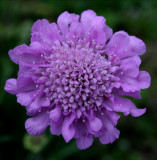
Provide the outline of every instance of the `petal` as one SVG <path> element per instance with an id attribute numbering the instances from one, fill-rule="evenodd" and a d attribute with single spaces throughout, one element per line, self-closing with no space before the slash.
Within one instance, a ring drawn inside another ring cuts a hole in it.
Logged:
<path id="1" fill-rule="evenodd" d="M 22 75 L 18 77 L 17 82 L 17 87 L 18 91 L 23 92 L 27 92 L 35 89 L 35 84 L 32 78 L 32 76 L 28 75 Z"/>
<path id="2" fill-rule="evenodd" d="M 137 99 L 141 99 L 140 91 L 130 92 L 126 92 L 121 89 L 123 88 L 118 88 L 120 89 L 114 89 L 112 90 L 114 94 L 121 96 L 126 96 L 133 97 Z"/>
<path id="3" fill-rule="evenodd" d="M 113 31 L 112 30 L 109 26 L 105 25 L 104 31 L 106 35 L 106 40 L 107 40 L 111 38 L 113 34 Z"/>
<path id="4" fill-rule="evenodd" d="M 101 137 L 99 137 L 100 142 L 103 144 L 107 144 L 112 143 L 117 139 L 119 138 L 120 131 L 117 129 L 113 127 L 114 128 L 112 128 L 109 130 L 108 130 L 105 132 L 104 133 Z"/>
<path id="5" fill-rule="evenodd" d="M 102 127 L 102 123 L 100 119 L 94 116 L 91 120 L 91 118 L 89 118 L 89 123 L 90 127 L 92 130 L 92 131 L 96 132 L 100 130 Z"/>
<path id="6" fill-rule="evenodd" d="M 49 24 L 48 20 L 44 19 L 40 20 L 38 20 L 34 23 L 32 27 L 31 32 L 40 32 L 44 25 L 45 26 Z"/>
<path id="7" fill-rule="evenodd" d="M 17 80 L 13 78 L 12 79 L 8 79 L 6 82 L 4 89 L 5 91 L 11 94 L 17 94 Z"/>
<path id="8" fill-rule="evenodd" d="M 146 50 L 146 48 L 144 42 L 138 38 L 134 36 L 129 36 L 126 32 L 122 31 L 118 31 L 120 32 L 116 32 L 112 37 L 107 45 L 106 53 L 109 55 L 113 54 L 117 54 L 120 59 L 127 57 L 138 55 L 142 55 Z"/>
<path id="9" fill-rule="evenodd" d="M 47 46 L 47 48 L 51 46 L 50 45 L 54 44 L 54 41 L 59 40 L 60 40 L 60 35 L 58 27 L 56 23 L 51 23 L 51 24 L 44 26 L 40 32 L 33 32 L 32 35 L 31 42 L 38 42 L 44 46 Z"/>
<path id="10" fill-rule="evenodd" d="M 72 22 L 70 26 L 69 31 L 66 36 L 66 40 L 69 41 L 73 40 L 73 41 L 77 43 L 79 37 L 80 39 L 82 36 L 82 28 L 80 23 L 78 22 Z"/>
<path id="11" fill-rule="evenodd" d="M 145 113 L 146 109 L 145 108 L 143 109 L 137 109 L 135 105 L 131 100 L 117 96 L 116 96 L 114 100 L 114 105 L 113 107 L 115 111 L 119 112 L 123 112 L 125 116 L 129 114 L 130 114 L 135 117 L 141 116 L 141 115 Z"/>
<path id="12" fill-rule="evenodd" d="M 135 78 L 130 77 L 126 76 L 121 77 L 121 86 L 123 89 L 123 90 L 127 92 L 127 91 L 131 91 L 133 92 L 137 91 L 141 89 L 145 89 L 149 87 L 150 86 L 151 78 L 148 72 L 144 71 L 140 71 L 138 76 Z"/>
<path id="13" fill-rule="evenodd" d="M 114 126 L 117 124 L 119 117 L 120 119 L 120 114 L 119 116 L 116 112 L 110 111 L 105 110 L 103 113 L 105 114 L 106 118 L 110 120 Z"/>
<path id="14" fill-rule="evenodd" d="M 18 76 L 24 75 L 23 74 L 24 72 L 26 76 L 26 74 L 29 75 L 30 75 L 34 73 L 34 69 L 35 71 L 38 67 L 36 65 L 32 64 L 25 63 L 20 61 L 19 63 L 19 67 Z"/>
<path id="15" fill-rule="evenodd" d="M 139 92 L 140 88 L 139 90 L 138 86 L 133 86 L 129 84 L 127 84 L 127 81 L 125 83 L 123 78 L 123 82 L 120 84 L 124 92 L 128 92 L 126 93 L 133 92 L 134 93 Z M 127 77 L 127 80 L 129 79 L 130 80 L 130 77 Z M 121 80 L 122 80 L 122 79 L 121 78 Z M 132 80 L 132 79 L 131 78 L 131 80 Z M 128 82 L 129 82 L 129 81 L 128 81 Z"/>
<path id="16" fill-rule="evenodd" d="M 144 71 L 140 71 L 139 76 L 137 78 L 137 85 L 142 89 L 150 88 L 149 87 L 151 82 L 151 78 L 148 72 Z"/>
<path id="17" fill-rule="evenodd" d="M 22 45 L 20 45 L 16 47 L 15 48 L 10 50 L 9 53 L 10 58 L 14 63 L 18 64 L 20 61 L 31 64 L 36 63 L 42 58 L 38 55 L 40 55 L 43 53 L 40 50 L 39 45 L 37 46 L 36 44 L 32 44 L 30 47 L 24 44 Z"/>
<path id="18" fill-rule="evenodd" d="M 96 13 L 92 10 L 89 10 L 82 12 L 81 17 L 81 23 L 83 27 L 83 33 L 86 33 L 89 29 L 90 24 L 91 26 L 92 20 L 96 17 Z"/>
<path id="19" fill-rule="evenodd" d="M 94 41 L 98 44 L 105 44 L 106 42 L 106 35 L 104 31 L 106 25 L 106 21 L 104 17 L 99 16 L 95 16 L 97 17 L 94 17 L 90 26 L 89 25 L 89 29 L 88 32 L 90 33 L 89 36 L 89 40 L 96 40 Z"/>
<path id="20" fill-rule="evenodd" d="M 41 109 L 47 107 L 51 106 L 50 105 L 50 100 L 45 97 L 46 96 L 40 96 L 40 94 L 37 98 L 36 96 L 34 100 L 26 109 L 27 109 L 27 114 L 30 115 L 36 114 L 42 111 L 41 110 Z"/>
<path id="21" fill-rule="evenodd" d="M 141 55 L 145 53 L 146 51 L 146 47 L 144 42 L 140 39 L 134 36 L 130 36 L 130 42 L 128 50 L 129 56 L 137 55 Z"/>
<path id="22" fill-rule="evenodd" d="M 58 121 L 60 119 L 61 113 L 61 109 L 62 109 L 60 105 L 57 105 L 54 109 L 50 111 L 49 118 L 53 121 Z"/>
<path id="23" fill-rule="evenodd" d="M 36 136 L 40 135 L 45 131 L 49 124 L 49 118 L 47 114 L 48 113 L 43 113 L 39 115 L 32 118 L 27 119 L 25 123 L 25 127 L 28 133 L 32 135 Z"/>
<path id="24" fill-rule="evenodd" d="M 126 75 L 132 77 L 137 77 L 139 73 L 139 67 L 141 63 L 141 60 L 139 56 L 134 56 L 132 57 L 131 57 L 121 60 L 120 65 L 121 71 Z"/>
<path id="25" fill-rule="evenodd" d="M 112 103 L 113 99 L 113 97 L 108 97 L 107 99 L 106 97 L 102 103 L 102 105 L 106 110 L 110 111 L 113 111 Z"/>
<path id="26" fill-rule="evenodd" d="M 17 94 L 17 102 L 21 104 L 23 106 L 27 106 L 33 101 L 35 92 L 33 90 L 32 92 L 22 93 Z"/>
<path id="27" fill-rule="evenodd" d="M 119 138 L 119 134 L 120 134 L 119 130 L 115 128 L 113 124 L 107 119 L 103 116 L 102 115 L 101 119 L 103 123 L 104 130 L 103 131 L 103 135 L 99 137 L 100 142 L 103 144 L 113 143 L 115 140 Z"/>
<path id="28" fill-rule="evenodd" d="M 120 54 L 123 54 L 125 49 L 127 48 L 125 47 L 128 47 L 130 40 L 129 36 L 126 32 L 122 31 L 121 31 L 114 33 L 114 34 L 108 43 L 106 47 L 107 47 L 107 50 L 106 51 L 108 55 L 111 55 L 116 53 L 121 59 L 122 55 Z"/>
<path id="29" fill-rule="evenodd" d="M 82 150 L 88 148 L 92 145 L 93 141 L 93 137 L 89 136 L 81 136 L 80 138 L 76 139 L 76 143 L 78 148 Z"/>
<path id="30" fill-rule="evenodd" d="M 62 134 L 66 142 L 69 142 L 73 137 L 75 133 L 75 130 L 72 124 L 76 116 L 74 114 L 70 114 L 72 115 L 65 117 L 62 128 Z"/>
<path id="31" fill-rule="evenodd" d="M 79 18 L 79 16 L 75 14 L 70 14 L 66 11 L 67 12 L 63 12 L 58 18 L 57 23 L 62 33 L 63 34 L 64 34 L 68 33 L 69 29 L 69 26 L 71 22 L 76 22 L 74 21 L 78 22 Z"/>
<path id="32" fill-rule="evenodd" d="M 56 123 L 57 122 L 51 121 L 50 124 L 50 130 L 51 134 L 58 135 L 60 135 L 62 132 L 62 122 L 63 124 L 62 120 L 61 118 L 61 120 Z"/>

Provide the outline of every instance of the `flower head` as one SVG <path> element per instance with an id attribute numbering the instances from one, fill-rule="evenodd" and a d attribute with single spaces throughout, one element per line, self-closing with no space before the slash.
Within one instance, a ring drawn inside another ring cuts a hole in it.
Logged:
<path id="1" fill-rule="evenodd" d="M 95 12 L 91 10 L 82 12 L 81 16 L 65 12 L 60 15 L 56 23 L 50 23 L 45 19 L 36 21 L 32 28 L 32 36 L 30 46 L 25 45 L 21 45 L 9 51 L 9 55 L 12 61 L 19 65 L 18 79 L 8 79 L 5 86 L 6 91 L 12 94 L 16 94 L 18 103 L 26 107 L 27 114 L 33 117 L 26 120 L 25 126 L 28 133 L 34 135 L 41 135 L 49 125 L 52 134 L 58 135 L 62 134 L 66 142 L 68 142 L 75 137 L 78 148 L 85 149 L 92 145 L 93 137 L 98 137 L 102 144 L 106 144 L 111 143 L 119 137 L 119 130 L 115 128 L 117 122 L 120 117 L 117 112 L 122 112 L 126 115 L 130 114 L 136 117 L 144 114 L 146 109 L 137 109 L 135 105 L 128 99 L 122 96 L 130 96 L 136 98 L 140 98 L 140 90 L 150 87 L 150 77 L 148 73 L 144 71 L 139 71 L 139 67 L 141 63 L 139 56 L 145 53 L 145 45 L 143 41 L 133 36 L 129 36 L 125 31 L 120 31 L 113 34 L 112 29 L 107 26 L 104 17 L 97 16 Z"/>

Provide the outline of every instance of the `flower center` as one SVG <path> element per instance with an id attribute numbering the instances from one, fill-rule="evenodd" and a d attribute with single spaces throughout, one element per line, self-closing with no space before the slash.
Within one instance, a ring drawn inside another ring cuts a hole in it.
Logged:
<path id="1" fill-rule="evenodd" d="M 51 55 L 42 55 L 43 59 L 42 64 L 40 64 L 38 69 L 36 72 L 39 76 L 38 82 L 37 84 L 37 88 L 42 88 L 46 97 L 52 101 L 61 105 L 64 113 L 68 113 L 78 109 L 82 112 L 92 109 L 96 111 L 101 109 L 103 100 L 106 94 L 110 94 L 112 91 L 114 83 L 120 79 L 114 76 L 115 68 L 109 60 L 100 54 L 100 50 L 98 48 L 97 50 L 89 44 L 76 44 L 71 41 L 71 44 L 65 43 L 59 44 L 55 43 L 57 44 L 52 47 L 53 51 Z"/>

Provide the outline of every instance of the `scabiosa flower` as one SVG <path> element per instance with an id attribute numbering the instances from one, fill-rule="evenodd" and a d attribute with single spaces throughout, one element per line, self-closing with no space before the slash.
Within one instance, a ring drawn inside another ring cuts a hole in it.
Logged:
<path id="1" fill-rule="evenodd" d="M 32 28 L 32 36 L 30 46 L 25 45 L 21 45 L 9 51 L 9 55 L 12 61 L 20 66 L 17 79 L 8 79 L 5 86 L 6 91 L 17 96 L 17 102 L 26 107 L 27 114 L 33 117 L 26 120 L 25 127 L 28 133 L 35 136 L 42 134 L 49 125 L 51 133 L 55 135 L 62 135 L 66 142 L 68 142 L 75 137 L 78 148 L 85 149 L 92 145 L 93 141 L 93 137 L 98 137 L 102 144 L 106 144 L 111 143 L 119 137 L 119 130 L 115 128 L 120 115 L 116 112 L 123 112 L 125 116 L 129 114 L 135 117 L 140 116 L 145 113 L 146 109 L 137 109 L 135 105 L 128 99 L 123 96 L 130 96 L 136 98 L 140 98 L 140 90 L 150 87 L 150 77 L 148 73 L 144 71 L 139 71 L 139 67 L 141 63 L 139 55 L 143 55 L 146 49 L 144 42 L 134 36 L 129 36 L 125 31 L 120 31 L 113 34 L 112 29 L 107 26 L 104 17 L 97 16 L 95 12 L 91 10 L 82 12 L 81 16 L 65 12 L 60 15 L 56 23 L 49 23 L 46 19 L 36 21 Z"/>

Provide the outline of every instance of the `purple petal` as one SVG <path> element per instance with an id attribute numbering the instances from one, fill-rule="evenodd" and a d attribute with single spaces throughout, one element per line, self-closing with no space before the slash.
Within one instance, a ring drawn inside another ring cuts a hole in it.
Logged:
<path id="1" fill-rule="evenodd" d="M 120 87 L 119 89 L 114 89 L 112 90 L 114 94 L 121 96 L 128 96 L 133 97 L 137 99 L 141 99 L 140 92 L 141 91 L 131 92 L 127 92 L 123 91 Z"/>
<path id="2" fill-rule="evenodd" d="M 27 75 L 31 75 L 35 72 L 33 72 L 36 68 L 37 70 L 37 66 L 34 66 L 34 64 L 30 64 L 26 63 L 20 61 L 19 63 L 19 67 L 18 76 L 24 75 L 22 74 L 25 73 Z"/>
<path id="3" fill-rule="evenodd" d="M 121 71 L 126 75 L 132 77 L 137 77 L 139 73 L 139 67 L 141 63 L 141 61 L 139 57 L 140 56 L 135 56 L 131 57 L 121 60 L 120 65 Z"/>
<path id="4" fill-rule="evenodd" d="M 123 78 L 123 83 L 122 81 L 121 86 L 124 92 L 129 92 L 127 93 L 131 92 L 135 92 L 133 93 L 139 92 L 140 88 L 139 90 L 138 86 L 134 86 L 129 84 L 128 85 L 126 80 L 125 82 Z M 130 77 L 126 77 L 129 79 L 130 81 Z M 125 77 L 125 79 L 126 79 L 126 78 Z M 132 81 L 132 78 L 131 79 Z M 121 78 L 121 80 L 122 80 L 122 79 Z"/>
<path id="5" fill-rule="evenodd" d="M 61 108 L 62 110 L 61 106 L 57 105 L 54 109 L 50 111 L 49 118 L 54 121 L 58 121 L 60 119 L 61 113 Z"/>
<path id="6" fill-rule="evenodd" d="M 128 92 L 130 91 L 134 92 L 139 90 L 141 89 L 145 89 L 149 87 L 150 86 L 151 78 L 148 72 L 144 71 L 140 71 L 138 76 L 135 78 L 130 77 L 126 76 L 121 77 L 121 87 L 122 87 L 124 91 Z"/>
<path id="7" fill-rule="evenodd" d="M 104 31 L 106 35 L 106 40 L 110 39 L 112 37 L 113 33 L 112 29 L 106 25 L 104 29 Z"/>
<path id="8" fill-rule="evenodd" d="M 100 119 L 94 116 L 91 118 L 93 119 L 89 118 L 89 123 L 90 127 L 92 130 L 92 131 L 96 132 L 100 130 L 102 127 L 102 123 Z"/>
<path id="9" fill-rule="evenodd" d="M 103 135 L 99 137 L 100 142 L 103 144 L 113 143 L 115 140 L 119 138 L 119 134 L 120 134 L 119 130 L 115 128 L 113 124 L 107 119 L 103 116 L 101 118 L 103 122 L 103 128 L 104 126 Z"/>
<path id="10" fill-rule="evenodd" d="M 95 16 L 97 17 L 94 17 L 88 31 L 90 34 L 89 33 L 89 37 L 91 40 L 95 40 L 97 42 L 95 43 L 101 44 L 105 44 L 106 42 L 106 35 L 104 31 L 106 25 L 106 21 L 104 17 L 99 16 Z"/>
<path id="11" fill-rule="evenodd" d="M 51 134 L 58 135 L 60 135 L 62 132 L 62 124 L 63 122 L 61 118 L 58 122 L 57 120 L 57 123 L 53 121 L 50 122 L 50 128 Z"/>
<path id="12" fill-rule="evenodd" d="M 17 80 L 13 78 L 9 79 L 6 81 L 6 83 L 4 89 L 5 91 L 11 94 L 17 94 Z"/>
<path id="13" fill-rule="evenodd" d="M 110 55 L 114 53 L 116 53 L 119 57 L 120 58 L 122 59 L 123 58 L 132 56 L 137 55 L 142 55 L 146 50 L 146 49 L 145 45 L 143 41 L 139 39 L 134 36 L 129 36 L 126 32 L 122 31 L 118 31 L 120 32 L 116 32 L 112 37 L 107 45 L 108 50 L 107 48 L 106 52 L 109 56 Z"/>
<path id="14" fill-rule="evenodd" d="M 25 123 L 25 127 L 28 133 L 32 135 L 36 136 L 40 135 L 45 131 L 49 124 L 49 118 L 47 114 L 48 113 L 43 113 L 39 115 L 32 118 L 27 119 Z"/>
<path id="15" fill-rule="evenodd" d="M 106 117 L 107 118 L 111 121 L 114 126 L 117 124 L 119 117 L 120 119 L 120 114 L 119 116 L 116 112 L 110 111 L 105 110 L 104 113 Z"/>
<path id="16" fill-rule="evenodd" d="M 70 114 L 72 115 L 65 117 L 62 128 L 62 134 L 66 142 L 69 142 L 73 137 L 75 133 L 75 130 L 72 124 L 74 120 L 76 117 L 74 114 Z"/>
<path id="17" fill-rule="evenodd" d="M 66 11 L 67 12 L 63 12 L 58 18 L 57 23 L 62 33 L 62 34 L 66 34 L 68 32 L 70 23 L 72 22 L 76 22 L 74 21 L 78 22 L 79 18 L 79 16 L 75 14 L 70 14 Z"/>
<path id="18" fill-rule="evenodd" d="M 17 102 L 21 104 L 22 106 L 26 106 L 31 105 L 29 104 L 33 101 L 35 92 L 28 92 L 26 93 L 21 93 L 17 94 Z"/>
<path id="19" fill-rule="evenodd" d="M 60 35 L 58 27 L 56 23 L 52 23 L 43 27 L 41 32 L 36 32 L 32 33 L 31 43 L 32 42 L 38 42 L 42 44 L 44 46 L 50 47 L 50 45 L 54 44 L 55 41 L 60 39 Z"/>
<path id="20" fill-rule="evenodd" d="M 109 111 L 113 111 L 112 103 L 113 99 L 113 97 L 108 97 L 107 99 L 106 97 L 102 103 L 102 106 Z"/>
<path id="21" fill-rule="evenodd" d="M 18 91 L 25 92 L 27 92 L 35 89 L 35 84 L 31 76 L 29 75 L 22 75 L 18 77 L 17 82 L 17 87 Z"/>
<path id="22" fill-rule="evenodd" d="M 141 116 L 141 115 L 145 113 L 146 109 L 145 108 L 143 109 L 137 109 L 135 105 L 131 100 L 124 98 L 116 96 L 114 100 L 114 105 L 113 107 L 115 111 L 119 112 L 123 112 L 125 116 L 129 114 L 130 114 L 135 117 Z"/>
<path id="23" fill-rule="evenodd" d="M 149 87 L 151 82 L 151 78 L 148 72 L 144 71 L 140 71 L 139 76 L 137 78 L 137 84 L 136 85 L 140 87 L 142 89 L 150 88 Z"/>
<path id="24" fill-rule="evenodd" d="M 136 55 L 141 55 L 145 53 L 146 51 L 146 47 L 144 42 L 140 39 L 134 36 L 130 36 L 130 42 L 128 50 L 128 51 L 129 56 L 133 55 L 131 56 Z"/>
<path id="25" fill-rule="evenodd" d="M 82 150 L 88 148 L 92 145 L 93 141 L 93 137 L 89 136 L 81 136 L 80 138 L 76 139 L 76 143 L 78 148 Z"/>
<path id="26" fill-rule="evenodd" d="M 48 98 L 47 100 L 45 96 L 39 96 L 37 97 L 36 97 L 32 103 L 27 107 L 26 106 L 27 112 L 27 114 L 31 115 L 34 114 L 41 112 L 41 109 L 47 107 L 51 106 L 50 105 L 50 101 Z"/>
<path id="27" fill-rule="evenodd" d="M 111 54 L 116 53 L 120 58 L 124 55 L 122 54 L 125 54 L 124 50 L 128 47 L 130 40 L 129 36 L 126 32 L 122 31 L 121 31 L 114 33 L 114 34 L 107 45 L 107 49 L 106 51 L 108 55 L 113 55 Z"/>
<path id="28" fill-rule="evenodd" d="M 30 46 L 30 47 L 24 44 L 22 45 L 20 45 L 9 51 L 9 55 L 12 61 L 17 64 L 21 61 L 26 63 L 33 64 L 37 63 L 40 59 L 41 59 L 39 55 L 43 54 L 42 53 L 40 50 L 40 48 L 36 48 L 41 46 L 39 44 L 38 47 L 35 43 Z"/>
<path id="29" fill-rule="evenodd" d="M 66 36 L 66 40 L 69 41 L 71 41 L 73 38 L 73 40 L 76 44 L 79 37 L 80 39 L 82 36 L 82 28 L 80 23 L 78 22 L 72 22 L 70 26 L 69 31 Z"/>
<path id="30" fill-rule="evenodd" d="M 45 26 L 49 24 L 49 22 L 45 19 L 41 19 L 43 20 L 38 20 L 34 23 L 32 27 L 31 32 L 40 32 L 42 30 L 43 26 Z"/>
<path id="31" fill-rule="evenodd" d="M 91 26 L 92 20 L 96 17 L 96 13 L 92 10 L 89 10 L 82 12 L 81 17 L 81 23 L 83 27 L 83 32 L 86 33 L 89 29 L 90 24 Z"/>

